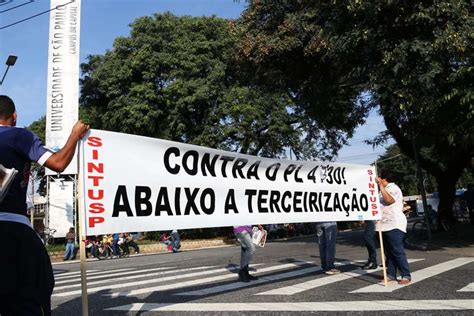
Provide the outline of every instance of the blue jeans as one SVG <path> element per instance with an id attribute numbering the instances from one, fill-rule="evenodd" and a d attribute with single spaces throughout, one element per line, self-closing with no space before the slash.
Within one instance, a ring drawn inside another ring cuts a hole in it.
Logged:
<path id="1" fill-rule="evenodd" d="M 366 221 L 365 223 L 364 238 L 365 243 L 368 253 L 368 262 L 370 263 L 377 264 L 377 254 L 375 240 L 375 223 L 372 221 Z"/>
<path id="2" fill-rule="evenodd" d="M 240 269 L 242 269 L 249 265 L 250 262 L 256 250 L 256 248 L 252 241 L 252 237 L 249 232 L 245 231 L 242 232 L 236 235 L 236 239 L 237 238 L 241 245 L 241 250 Z"/>
<path id="3" fill-rule="evenodd" d="M 69 240 L 66 245 L 65 253 L 64 258 L 64 260 L 72 260 L 74 256 L 75 245 L 74 241 Z"/>
<path id="4" fill-rule="evenodd" d="M 317 226 L 317 232 L 319 247 L 321 266 L 323 270 L 330 270 L 335 268 L 334 262 L 335 258 L 336 246 L 336 240 L 337 226 L 335 225 L 325 227 L 323 226 Z"/>
<path id="5" fill-rule="evenodd" d="M 394 229 L 392 230 L 383 232 L 383 236 L 384 250 L 386 258 L 386 264 L 388 277 L 392 279 L 396 279 L 397 271 L 399 271 L 402 278 L 410 279 L 411 281 L 411 276 L 407 259 L 405 252 L 404 245 L 404 241 L 405 233 L 398 229 Z"/>
<path id="6" fill-rule="evenodd" d="M 113 240 L 112 245 L 113 255 L 118 256 L 119 254 L 119 248 L 118 241 L 120 240 Z"/>

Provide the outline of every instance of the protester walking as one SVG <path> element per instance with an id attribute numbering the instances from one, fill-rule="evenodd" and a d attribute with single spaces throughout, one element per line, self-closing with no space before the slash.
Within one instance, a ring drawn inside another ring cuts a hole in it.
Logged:
<path id="1" fill-rule="evenodd" d="M 407 225 L 407 219 L 403 212 L 403 196 L 400 188 L 393 182 L 393 175 L 386 170 L 381 170 L 380 176 L 375 179 L 379 187 L 382 198 L 381 208 L 382 216 L 380 226 L 383 236 L 384 250 L 386 258 L 386 267 L 389 280 L 393 281 L 397 281 L 397 272 L 399 272 L 401 277 L 398 281 L 399 284 L 408 284 L 412 281 L 407 258 L 404 247 L 404 241 Z"/>
<path id="2" fill-rule="evenodd" d="M 320 256 L 321 266 L 324 272 L 329 275 L 339 274 L 340 270 L 336 269 L 334 263 L 335 261 L 336 245 L 337 223 L 333 221 L 331 222 L 321 222 L 316 224 L 318 240 Z"/>
<path id="3" fill-rule="evenodd" d="M 71 227 L 65 237 L 66 243 L 65 250 L 65 254 L 63 260 L 65 261 L 69 260 L 73 260 L 75 257 L 75 238 L 76 240 L 75 232 L 73 227 Z"/>
<path id="4" fill-rule="evenodd" d="M 2 243 L 0 250 L 0 315 L 51 315 L 51 296 L 54 285 L 54 279 L 51 263 L 47 252 L 41 240 L 33 229 L 28 219 L 26 211 L 26 194 L 31 162 L 35 162 L 57 172 L 62 172 L 70 163 L 74 155 L 77 144 L 90 127 L 80 121 L 75 124 L 64 147 L 55 153 L 49 151 L 35 134 L 23 128 L 16 128 L 17 113 L 12 99 L 4 95 L 0 95 L 0 164 L 7 168 L 15 168 L 18 172 L 6 196 L 0 203 L 0 230 L 3 236 L 8 236 L 8 242 Z"/>
<path id="5" fill-rule="evenodd" d="M 375 226 L 375 222 L 373 221 L 365 221 L 364 238 L 365 243 L 368 253 L 368 260 L 366 264 L 362 267 L 362 269 L 367 270 L 375 269 L 378 267 L 377 262 L 377 253 L 375 239 L 376 233 Z"/>
<path id="6" fill-rule="evenodd" d="M 244 282 L 249 282 L 252 280 L 257 280 L 258 277 L 249 274 L 249 264 L 255 252 L 256 248 L 252 241 L 252 226 L 251 225 L 247 226 L 234 226 L 234 234 L 240 243 L 241 249 L 240 267 L 238 280 Z M 259 230 L 264 228 L 260 225 L 258 225 Z"/>

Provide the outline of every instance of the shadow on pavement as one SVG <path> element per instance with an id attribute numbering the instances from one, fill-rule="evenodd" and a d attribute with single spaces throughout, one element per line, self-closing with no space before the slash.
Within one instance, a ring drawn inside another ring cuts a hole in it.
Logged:
<path id="1" fill-rule="evenodd" d="M 430 243 L 425 235 L 417 236 L 411 231 L 408 232 L 408 236 L 406 242 L 407 249 L 418 250 L 447 250 L 459 252 L 460 255 L 474 256 L 474 226 L 467 223 L 458 223 L 448 232 L 443 231 L 439 232 L 432 232 Z"/>

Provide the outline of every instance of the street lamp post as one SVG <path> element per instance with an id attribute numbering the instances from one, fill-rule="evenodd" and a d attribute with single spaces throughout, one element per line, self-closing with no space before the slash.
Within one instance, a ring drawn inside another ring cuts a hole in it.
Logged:
<path id="1" fill-rule="evenodd" d="M 15 65 L 17 58 L 17 56 L 13 55 L 9 55 L 6 61 L 6 63 L 7 67 L 5 72 L 3 76 L 1 82 L 0 80 L 0 85 L 2 85 L 10 67 Z"/>

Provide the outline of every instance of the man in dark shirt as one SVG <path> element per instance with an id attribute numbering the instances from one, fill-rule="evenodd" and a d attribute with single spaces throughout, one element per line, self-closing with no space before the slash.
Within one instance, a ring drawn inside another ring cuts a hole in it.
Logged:
<path id="1" fill-rule="evenodd" d="M 54 279 L 49 257 L 39 237 L 33 230 L 27 217 L 26 194 L 31 162 L 36 162 L 58 172 L 63 171 L 69 164 L 73 158 L 78 141 L 82 138 L 90 127 L 79 121 L 75 124 L 67 141 L 62 149 L 54 153 L 45 148 L 37 136 L 28 130 L 15 127 L 17 116 L 14 103 L 8 96 L 0 95 L 0 163 L 7 168 L 15 168 L 18 172 L 6 196 L 0 204 L 0 234 L 8 237 L 8 242 L 3 243 L 0 247 L 0 315 L 51 315 L 50 300 L 54 285 Z"/>

